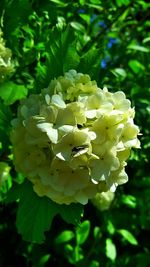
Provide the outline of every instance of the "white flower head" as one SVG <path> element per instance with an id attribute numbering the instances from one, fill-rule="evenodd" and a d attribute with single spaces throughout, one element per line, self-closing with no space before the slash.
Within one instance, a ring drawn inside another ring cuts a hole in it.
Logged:
<path id="1" fill-rule="evenodd" d="M 108 92 L 107 87 L 102 90 L 97 86 L 96 81 L 91 81 L 89 75 L 70 70 L 65 75 L 51 81 L 47 89 L 43 89 L 39 95 L 32 95 L 22 101 L 19 107 L 17 118 L 13 121 L 11 138 L 13 147 L 14 161 L 17 170 L 23 173 L 33 184 L 34 191 L 40 196 L 46 196 L 60 204 L 80 203 L 84 205 L 91 199 L 100 194 L 100 201 L 107 200 L 107 194 L 101 193 L 106 191 L 112 200 L 112 194 L 120 184 L 127 182 L 128 177 L 125 171 L 126 161 L 129 157 L 131 148 L 134 147 L 139 148 L 140 144 L 138 139 L 139 129 L 134 123 L 133 119 L 135 114 L 130 102 L 126 97 L 124 93 L 120 91 L 115 93 Z"/>

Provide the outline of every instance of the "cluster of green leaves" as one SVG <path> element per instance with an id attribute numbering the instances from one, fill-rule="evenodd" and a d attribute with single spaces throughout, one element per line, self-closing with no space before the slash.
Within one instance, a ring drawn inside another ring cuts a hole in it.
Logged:
<path id="1" fill-rule="evenodd" d="M 36 0 L 1 0 L 0 8 L 1 26 L 6 44 L 12 51 L 14 68 L 11 78 L 0 85 L 0 161 L 8 164 L 10 168 L 8 178 L 0 192 L 0 201 L 4 200 L 11 186 L 13 185 L 6 201 L 0 203 L 0 240 L 3 245 L 7 239 L 7 246 L 4 245 L 0 255 L 0 266 L 33 266 L 37 267 L 52 266 L 70 266 L 109 267 L 122 266 L 129 267 L 133 265 L 140 267 L 150 267 L 150 245 L 148 236 L 150 229 L 150 177 L 149 173 L 150 145 L 149 139 L 150 131 L 150 107 L 149 103 L 150 95 L 150 50 L 149 46 L 150 40 L 149 30 L 150 24 L 149 10 L 150 6 L 149 1 L 117 0 L 113 1 L 83 0 L 74 1 L 46 0 L 42 1 Z M 84 216 L 79 224 L 79 220 L 83 211 L 81 206 L 71 205 L 69 209 L 55 204 L 45 198 L 39 199 L 33 191 L 29 183 L 20 184 L 24 178 L 14 170 L 9 138 L 11 127 L 11 119 L 16 116 L 19 100 L 32 93 L 39 93 L 41 88 L 46 87 L 52 78 L 61 75 L 72 67 L 80 72 L 87 73 L 94 79 L 96 79 L 100 87 L 107 86 L 110 91 L 123 90 L 135 107 L 136 113 L 136 122 L 140 127 L 142 135 L 141 142 L 141 150 L 132 153 L 128 164 L 127 171 L 129 178 L 128 184 L 118 188 L 110 210 L 101 212 L 90 203 L 85 207 Z M 44 244 L 33 244 L 22 240 L 15 227 L 15 221 L 19 233 L 21 233 L 24 240 L 40 243 L 45 239 Z M 20 199 L 20 204 L 18 209 L 18 199 Z"/>

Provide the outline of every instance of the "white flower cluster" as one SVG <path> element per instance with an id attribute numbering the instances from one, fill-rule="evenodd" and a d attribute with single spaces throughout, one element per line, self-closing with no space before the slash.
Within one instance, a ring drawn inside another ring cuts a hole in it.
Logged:
<path id="1" fill-rule="evenodd" d="M 2 37 L 2 32 L 0 28 L 0 83 L 4 81 L 6 78 L 6 77 L 10 75 L 10 74 L 13 70 L 13 66 L 11 60 L 11 58 L 12 54 L 10 49 L 5 47 L 5 43 Z"/>
<path id="2" fill-rule="evenodd" d="M 71 70 L 63 76 L 52 81 L 47 89 L 43 89 L 39 95 L 30 95 L 28 99 L 23 100 L 18 110 L 18 118 L 13 121 L 13 129 L 11 138 L 13 146 L 14 158 L 16 169 L 24 174 L 33 183 L 35 192 L 40 196 L 46 196 L 60 204 L 69 204 L 73 202 L 77 203 L 85 204 L 99 192 L 114 191 L 118 185 L 127 182 L 128 177 L 125 171 L 126 161 L 130 153 L 131 147 L 139 148 L 140 146 L 137 136 L 139 133 L 139 128 L 134 124 L 133 120 L 135 112 L 130 103 L 126 98 L 123 92 L 110 93 L 106 88 L 102 89 L 98 88 L 96 82 L 91 80 L 89 76 L 78 72 Z"/>

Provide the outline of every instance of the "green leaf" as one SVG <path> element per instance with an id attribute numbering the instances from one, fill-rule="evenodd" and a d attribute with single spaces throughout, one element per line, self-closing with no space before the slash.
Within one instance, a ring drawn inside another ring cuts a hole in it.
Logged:
<path id="1" fill-rule="evenodd" d="M 88 14 L 79 14 L 80 17 L 88 24 L 90 24 L 90 15 Z"/>
<path id="2" fill-rule="evenodd" d="M 138 45 L 130 44 L 127 48 L 127 49 L 132 50 L 139 51 L 147 53 L 149 53 L 150 50 L 148 48 Z"/>
<path id="3" fill-rule="evenodd" d="M 106 256 L 113 261 L 116 259 L 117 254 L 116 247 L 112 240 L 113 239 L 107 238 L 106 241 Z"/>
<path id="4" fill-rule="evenodd" d="M 14 103 L 15 101 L 25 98 L 27 95 L 28 90 L 27 89 L 24 85 L 18 85 L 10 81 L 8 82 L 7 82 L 0 84 L 0 96 L 3 100 L 5 105 L 10 105 Z"/>
<path id="5" fill-rule="evenodd" d="M 77 245 L 74 250 L 73 254 L 74 262 L 76 263 L 82 260 L 84 257 L 83 249 L 79 246 Z"/>
<path id="6" fill-rule="evenodd" d="M 43 246 L 36 245 L 31 243 L 31 244 L 28 245 L 28 250 L 32 255 L 32 265 L 38 267 L 45 267 L 48 262 L 51 257 L 51 254 L 49 254 L 49 251 L 45 251 L 43 248 Z"/>
<path id="7" fill-rule="evenodd" d="M 117 232 L 127 241 L 131 244 L 134 245 L 138 245 L 138 242 L 131 232 L 128 231 L 128 230 L 122 229 L 117 230 Z"/>
<path id="8" fill-rule="evenodd" d="M 150 42 L 150 37 L 145 37 L 147 38 L 144 38 L 142 42 L 145 43 Z"/>
<path id="9" fill-rule="evenodd" d="M 39 262 L 39 267 L 45 267 L 46 263 L 47 263 L 51 256 L 52 255 L 48 254 L 43 256 L 42 256 Z"/>
<path id="10" fill-rule="evenodd" d="M 29 0 L 14 0 L 10 1 L 4 1 L 6 2 L 5 6 L 4 19 L 4 28 L 8 39 L 11 44 L 11 46 L 10 48 L 16 49 L 16 45 L 17 47 L 19 44 L 18 35 L 17 37 L 17 32 L 21 24 L 26 23 L 26 22 L 30 14 L 33 12 L 31 4 Z M 13 9 L 13 13 L 12 11 Z"/>
<path id="11" fill-rule="evenodd" d="M 27 180 L 20 185 L 18 184 L 12 187 L 5 202 L 8 203 L 20 199 L 19 204 L 17 215 L 17 223 L 16 221 L 18 231 L 22 236 L 24 240 L 41 244 L 45 239 L 44 232 L 49 230 L 53 219 L 56 214 L 60 214 L 61 217 L 66 221 L 73 224 L 77 224 L 80 220 L 81 215 L 83 211 L 83 206 L 78 204 L 66 205 L 60 205 L 52 201 L 46 197 L 40 197 L 33 191 L 33 187 L 31 183 Z"/>
<path id="12" fill-rule="evenodd" d="M 126 9 L 125 10 L 119 17 L 118 20 L 119 24 L 120 22 L 124 22 L 124 21 L 128 15 L 129 11 L 130 13 L 130 8 Z"/>
<path id="13" fill-rule="evenodd" d="M 130 0 L 116 0 L 116 4 L 120 7 L 123 5 L 127 5 L 126 6 L 130 3 Z"/>
<path id="14" fill-rule="evenodd" d="M 145 68 L 139 61 L 135 60 L 130 60 L 128 63 L 129 67 L 131 68 L 133 72 L 137 74 L 138 73 L 143 70 L 145 70 Z"/>
<path id="15" fill-rule="evenodd" d="M 38 93 L 42 90 L 41 89 L 45 87 L 49 84 L 50 80 L 48 80 L 47 73 L 47 67 L 45 65 L 41 64 L 40 60 L 37 64 L 36 71 L 36 79 L 35 83 L 36 93 Z M 46 79 L 47 76 L 47 81 Z"/>
<path id="16" fill-rule="evenodd" d="M 9 123 L 12 118 L 12 114 L 10 109 L 7 105 L 6 107 L 0 100 L 0 128 L 5 129 L 6 129 L 7 126 L 8 128 Z"/>
<path id="17" fill-rule="evenodd" d="M 135 208 L 137 206 L 137 202 L 135 197 L 131 195 L 122 195 L 121 200 L 121 202 L 130 208 Z"/>
<path id="18" fill-rule="evenodd" d="M 120 79 L 123 80 L 125 79 L 127 75 L 125 70 L 121 68 L 116 68 L 110 71 L 118 78 L 122 78 Z"/>
<path id="19" fill-rule="evenodd" d="M 17 218 L 16 223 L 18 231 L 22 236 L 24 240 L 33 242 L 38 243 L 42 243 L 45 239 L 44 232 L 48 230 L 49 230 L 51 224 L 54 217 L 57 213 L 57 211 L 56 204 L 49 200 L 48 198 L 44 197 L 40 198 L 36 193 L 35 194 L 31 185 L 27 180 L 25 183 L 21 185 L 22 189 L 22 193 L 21 191 L 19 206 L 17 214 Z"/>
<path id="20" fill-rule="evenodd" d="M 78 31 L 85 32 L 85 28 L 81 23 L 74 21 L 70 23 L 71 26 Z"/>
<path id="21" fill-rule="evenodd" d="M 12 185 L 12 177 L 10 176 L 10 172 L 11 168 L 8 163 L 1 161 L 0 162 L 0 200 L 1 202 L 4 198 L 5 199 L 7 193 L 11 187 Z"/>
<path id="22" fill-rule="evenodd" d="M 103 8 L 100 4 L 101 1 L 98 1 L 98 4 L 87 3 L 86 1 L 86 6 L 88 6 L 90 8 L 97 9 L 97 10 L 102 12 L 103 10 Z M 93 0 L 93 2 L 94 2 L 94 1 Z"/>
<path id="23" fill-rule="evenodd" d="M 75 235 L 72 231 L 68 230 L 66 230 L 62 232 L 55 238 L 55 243 L 57 244 L 61 244 L 69 241 L 73 239 Z"/>
<path id="24" fill-rule="evenodd" d="M 79 2 L 81 5 L 85 5 L 86 1 L 87 0 L 79 0 Z"/>
<path id="25" fill-rule="evenodd" d="M 107 230 L 111 236 L 112 235 L 115 233 L 115 228 L 113 224 L 109 219 L 107 222 Z"/>
<path id="26" fill-rule="evenodd" d="M 69 263 L 74 264 L 75 263 L 74 254 L 74 250 L 73 246 L 69 244 L 65 244 L 64 247 L 64 254 L 67 259 L 69 262 Z"/>
<path id="27" fill-rule="evenodd" d="M 90 232 L 90 221 L 86 220 L 87 221 L 82 222 L 78 227 L 76 230 L 76 234 L 77 244 L 80 245 L 84 243 L 88 237 Z"/>
<path id="28" fill-rule="evenodd" d="M 93 4 L 100 4 L 102 2 L 98 0 L 91 0 L 89 1 Z"/>
<path id="29" fill-rule="evenodd" d="M 62 219 L 68 223 L 76 225 L 80 222 L 81 216 L 83 216 L 83 210 L 84 206 L 80 204 L 77 204 L 73 203 L 69 205 L 61 205 L 57 204 L 57 209 L 59 214 L 61 215 Z"/>
<path id="30" fill-rule="evenodd" d="M 95 226 L 93 231 L 93 235 L 95 239 L 100 238 L 101 234 L 102 235 L 100 227 L 96 226 Z"/>
<path id="31" fill-rule="evenodd" d="M 66 7 L 68 4 L 63 1 L 56 0 L 52 0 L 50 1 L 56 4 L 61 7 Z"/>
<path id="32" fill-rule="evenodd" d="M 16 183 L 15 182 L 9 191 L 8 192 L 6 200 L 5 198 L 5 203 L 7 204 L 15 201 L 20 199 L 21 194 L 22 190 L 22 186 L 23 184 L 21 185 Z"/>
<path id="33" fill-rule="evenodd" d="M 79 62 L 79 55 L 77 54 L 76 47 L 76 42 L 75 38 L 74 33 L 71 27 L 69 27 L 63 32 L 58 31 L 60 30 L 55 29 L 55 30 L 50 32 L 50 41 L 47 45 L 47 49 L 46 47 L 47 53 L 47 60 L 44 68 L 42 72 L 42 78 L 40 75 L 40 71 L 38 71 L 37 82 L 37 87 L 40 80 L 40 86 L 41 88 L 47 86 L 51 80 L 63 74 L 70 69 L 76 69 L 77 66 Z"/>
<path id="34" fill-rule="evenodd" d="M 93 46 L 90 50 L 81 56 L 81 59 L 77 69 L 80 73 L 82 69 L 83 70 L 85 71 L 83 72 L 89 74 L 92 79 L 96 79 L 98 74 L 100 62 L 100 50 L 94 47 Z M 103 51 L 103 48 L 102 49 Z"/>
<path id="35" fill-rule="evenodd" d="M 93 259 L 90 263 L 89 267 L 99 267 L 100 265 L 100 263 L 98 261 L 94 260 Z"/>

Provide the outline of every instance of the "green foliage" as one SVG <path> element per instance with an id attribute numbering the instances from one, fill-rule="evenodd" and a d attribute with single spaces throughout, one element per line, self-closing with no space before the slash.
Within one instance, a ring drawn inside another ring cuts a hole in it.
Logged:
<path id="1" fill-rule="evenodd" d="M 55 238 L 55 242 L 56 244 L 60 244 L 65 243 L 73 239 L 75 235 L 74 234 L 72 231 L 66 230 L 64 231 Z"/>
<path id="2" fill-rule="evenodd" d="M 46 48 L 47 48 L 46 61 L 42 69 L 42 65 L 38 73 L 37 82 L 38 84 L 38 78 L 40 81 L 43 80 L 43 84 L 41 81 L 40 85 L 42 89 L 45 86 L 47 86 L 51 79 L 57 78 L 58 76 L 62 75 L 67 71 L 70 69 L 76 69 L 77 66 L 79 62 L 79 57 L 76 51 L 75 41 L 74 34 L 71 28 L 69 27 L 68 27 L 65 32 L 61 33 L 59 30 L 55 29 L 55 30 L 50 32 L 49 37 L 49 41 Z"/>
<path id="3" fill-rule="evenodd" d="M 145 0 L 138 1 L 120 0 L 111 1 L 85 0 L 72 1 L 46 0 L 42 1 L 16 0 L 1 0 L 0 7 L 0 22 L 6 46 L 11 49 L 14 66 L 14 72 L 5 82 L 0 84 L 0 161 L 6 163 L 10 169 L 7 181 L 0 190 L 0 238 L 2 246 L 0 254 L 0 266 L 33 266 L 38 267 L 55 266 L 119 267 L 150 267 L 150 245 L 149 241 L 150 227 L 150 177 L 149 172 L 150 150 L 150 143 L 149 139 L 150 133 L 150 55 L 149 50 L 150 37 L 149 33 L 150 21 L 149 14 L 150 2 Z M 42 88 L 47 87 L 51 79 L 64 74 L 69 68 L 76 68 L 78 72 L 88 73 L 92 78 L 97 80 L 99 87 L 107 86 L 109 90 L 113 92 L 123 90 L 135 107 L 136 114 L 135 119 L 141 130 L 141 150 L 132 153 L 126 169 L 130 180 L 126 185 L 118 187 L 115 197 L 108 211 L 99 211 L 90 203 L 84 207 L 84 218 L 82 207 L 77 205 L 65 206 L 57 205 L 44 197 L 40 198 L 32 191 L 32 185 L 20 176 L 14 168 L 12 160 L 13 159 L 10 140 L 11 121 L 16 115 L 19 101 L 28 95 L 39 92 Z M 20 235 L 16 232 L 15 224 L 17 216 L 17 221 L 16 225 Z"/>
<path id="4" fill-rule="evenodd" d="M 107 238 L 106 241 L 106 256 L 113 261 L 115 260 L 117 255 L 116 251 L 116 247 L 113 242 L 110 238 Z"/>
<path id="5" fill-rule="evenodd" d="M 18 231 L 22 236 L 24 240 L 37 243 L 42 243 L 44 240 L 44 232 L 49 230 L 53 219 L 56 214 L 60 214 L 63 219 L 69 223 L 78 224 L 83 210 L 82 205 L 72 204 L 67 207 L 66 205 L 59 205 L 53 202 L 49 199 L 45 197 L 40 198 L 33 190 L 31 183 L 26 181 L 20 185 L 15 185 L 12 189 L 8 194 L 8 198 L 6 199 L 6 203 L 20 199 L 19 200 L 19 206 L 17 214 L 17 218 L 16 223 Z M 32 207 L 30 206 L 32 202 Z"/>
<path id="6" fill-rule="evenodd" d="M 77 244 L 80 245 L 84 243 L 88 237 L 90 230 L 90 222 L 86 220 L 87 221 L 82 222 L 78 228 L 77 228 L 76 232 L 76 236 Z"/>
<path id="7" fill-rule="evenodd" d="M 12 83 L 14 82 L 9 81 L 7 82 L 6 82 L 0 85 L 0 96 L 4 102 L 5 105 L 10 105 L 17 101 L 18 100 L 20 100 L 26 97 L 27 95 L 27 88 L 23 85 L 19 85 Z"/>
<path id="8" fill-rule="evenodd" d="M 123 236 L 125 240 L 127 240 L 130 244 L 135 245 L 139 244 L 138 243 L 134 236 L 127 230 L 123 229 L 119 229 L 117 232 Z"/>

